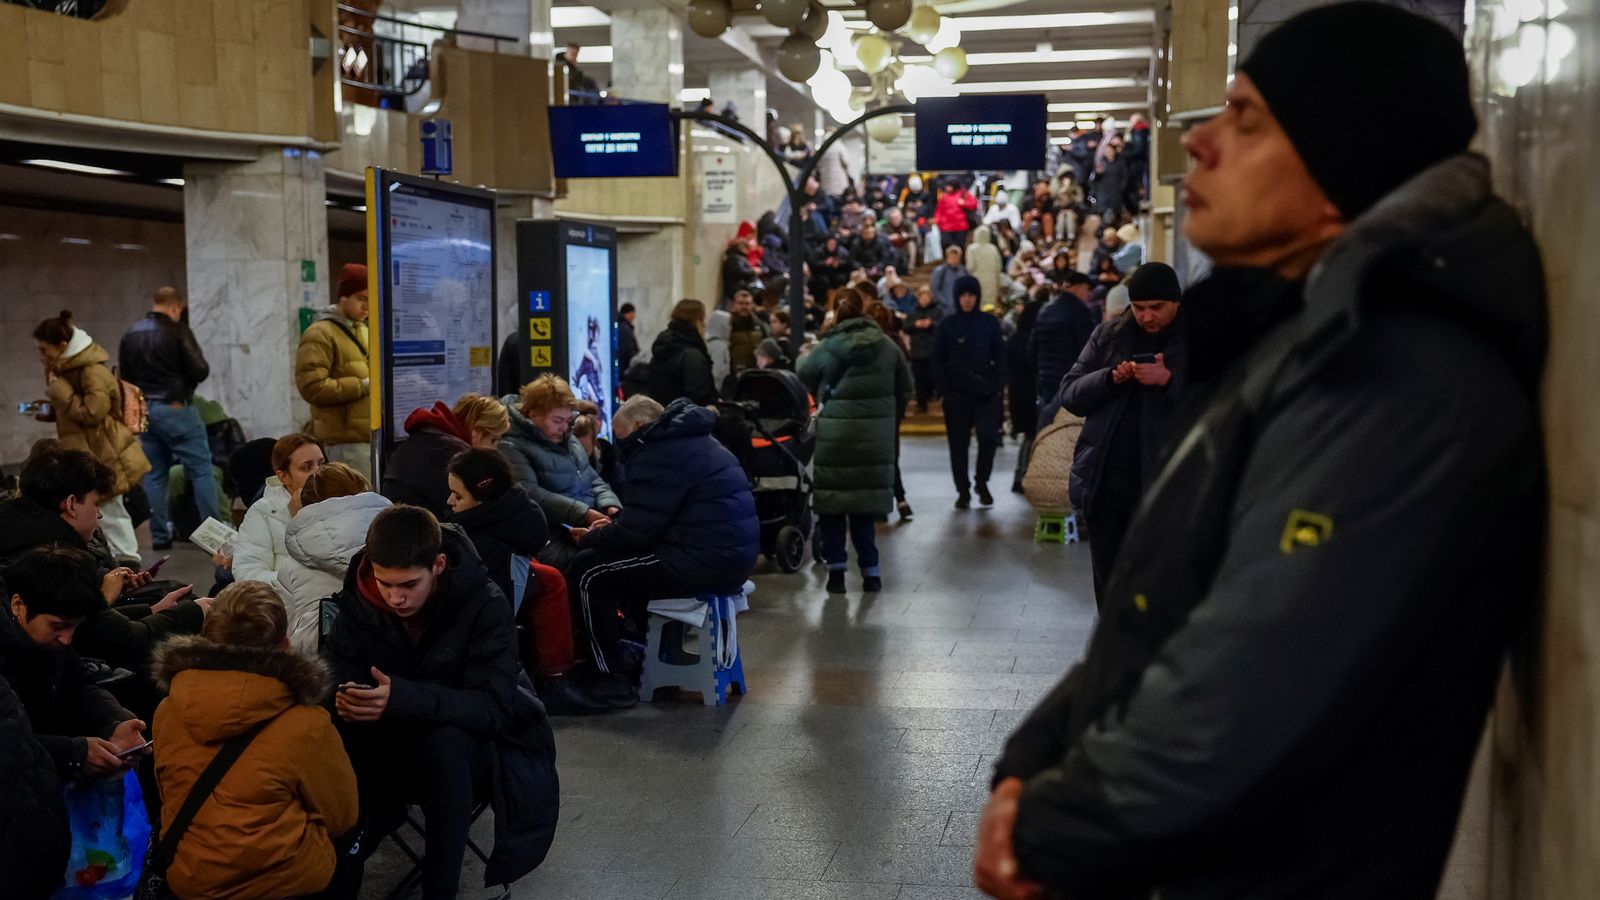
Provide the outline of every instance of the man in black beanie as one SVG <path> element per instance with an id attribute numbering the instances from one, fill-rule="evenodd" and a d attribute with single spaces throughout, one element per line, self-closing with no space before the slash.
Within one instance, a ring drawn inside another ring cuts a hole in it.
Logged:
<path id="1" fill-rule="evenodd" d="M 1223 112 L 1187 134 L 1186 235 L 1217 267 L 1184 295 L 1190 397 L 1108 577 L 1103 615 L 1086 657 L 1016 730 L 996 767 L 994 793 L 979 826 L 976 880 L 993 897 L 1149 898 L 1431 898 L 1437 891 L 1470 768 L 1508 645 L 1538 599 L 1546 511 L 1538 391 L 1544 358 L 1546 309 L 1537 248 L 1513 211 L 1493 194 L 1486 160 L 1466 150 L 1475 125 L 1460 41 L 1438 24 L 1388 6 L 1351 3 L 1309 10 L 1269 34 L 1240 66 Z M 1347 141 L 1338 126 L 1353 113 L 1409 126 L 1381 155 Z"/>
<path id="2" fill-rule="evenodd" d="M 1131 306 L 1114 319 L 1097 325 L 1075 363 L 1061 381 L 1059 404 L 1085 420 L 1075 450 L 1068 492 L 1074 509 L 1088 527 L 1097 604 L 1104 611 L 1106 583 L 1143 490 L 1159 471 L 1158 454 L 1166 439 L 1173 413 L 1183 395 L 1185 352 L 1179 309 L 1182 293 L 1177 275 L 1169 265 L 1150 262 L 1136 269 L 1126 281 Z"/>
<path id="3" fill-rule="evenodd" d="M 1004 413 L 1002 393 L 1005 385 L 1004 336 L 997 317 L 981 311 L 981 285 L 977 278 L 963 273 L 953 285 L 957 311 L 938 323 L 929 367 L 936 389 L 941 396 L 953 479 L 957 490 L 956 509 L 970 508 L 971 492 L 974 488 L 981 506 L 992 506 L 993 499 L 987 485 L 1000 439 Z M 975 431 L 978 445 L 975 476 L 968 468 L 968 449 Z"/>

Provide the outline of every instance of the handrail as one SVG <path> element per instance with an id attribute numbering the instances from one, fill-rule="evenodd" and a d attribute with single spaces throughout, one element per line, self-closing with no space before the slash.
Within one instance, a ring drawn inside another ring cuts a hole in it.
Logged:
<path id="1" fill-rule="evenodd" d="M 93 19 L 106 4 L 106 0 L 0 0 L 0 3 L 7 3 L 31 9 L 74 18 Z"/>
<path id="2" fill-rule="evenodd" d="M 335 8 L 341 12 L 345 12 L 365 18 L 410 27 L 434 31 L 443 34 L 494 40 L 497 44 L 502 42 L 515 44 L 520 42 L 517 37 L 457 28 L 447 28 L 430 24 L 411 21 L 393 16 L 367 10 L 344 3 L 338 3 Z"/>
<path id="3" fill-rule="evenodd" d="M 518 38 L 471 30 L 450 28 L 412 21 L 343 3 L 336 3 L 338 12 L 358 23 L 340 21 L 336 27 L 340 37 L 338 54 L 339 80 L 345 86 L 378 92 L 381 105 L 387 106 L 389 101 L 414 96 L 426 87 L 430 79 L 432 44 L 440 38 L 455 39 L 462 37 L 492 41 L 496 53 L 502 43 L 518 44 Z M 398 29 L 398 34 L 379 33 L 374 26 L 379 21 Z M 406 29 L 417 29 L 433 34 L 420 40 L 410 39 Z"/>

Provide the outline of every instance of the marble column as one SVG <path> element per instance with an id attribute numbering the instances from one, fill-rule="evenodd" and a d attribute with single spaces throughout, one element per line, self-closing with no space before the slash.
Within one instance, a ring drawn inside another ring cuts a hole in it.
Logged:
<path id="1" fill-rule="evenodd" d="M 611 69 L 611 91 L 622 98 L 678 105 L 683 83 L 683 44 L 681 15 L 665 9 L 619 9 L 612 12 L 610 35 L 614 51 Z"/>
<path id="2" fill-rule="evenodd" d="M 614 53 L 610 89 L 615 96 L 678 106 L 683 82 L 683 39 L 681 14 L 659 9 L 618 9 L 611 12 L 611 46 L 623 49 Z M 637 311 L 636 327 L 643 357 L 647 357 L 651 339 L 664 327 L 672 306 L 685 295 L 685 227 L 681 224 L 667 224 L 650 233 L 625 235 L 619 238 L 618 303 L 633 303 Z"/>
<path id="3" fill-rule="evenodd" d="M 516 328 L 518 314 L 516 221 L 523 219 L 549 219 L 554 217 L 554 205 L 551 199 L 510 195 L 502 195 L 498 199 L 496 213 L 496 325 L 501 341 Z"/>
<path id="4" fill-rule="evenodd" d="M 766 132 L 767 76 L 762 69 L 750 67 L 710 69 L 708 73 L 708 84 L 715 111 L 721 113 L 729 101 L 733 102 L 741 124 L 764 136 Z"/>
<path id="5" fill-rule="evenodd" d="M 280 436 L 303 427 L 310 413 L 295 389 L 293 369 L 301 307 L 322 308 L 331 302 L 324 166 L 320 153 L 292 148 L 270 148 L 255 162 L 240 164 L 198 162 L 184 164 L 184 230 L 191 326 L 210 363 L 211 374 L 199 393 L 222 404 L 252 438 Z"/>
<path id="6" fill-rule="evenodd" d="M 520 52 L 526 54 L 531 28 L 531 10 L 529 0 L 457 0 L 456 28 L 467 31 L 476 31 L 515 39 L 520 46 Z M 505 43 L 462 35 L 458 39 L 459 45 L 465 48 L 490 52 L 512 52 L 512 47 Z"/>

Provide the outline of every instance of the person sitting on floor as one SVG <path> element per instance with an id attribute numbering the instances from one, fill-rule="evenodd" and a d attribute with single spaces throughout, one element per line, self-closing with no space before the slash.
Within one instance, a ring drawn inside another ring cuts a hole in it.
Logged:
<path id="1" fill-rule="evenodd" d="M 481 800 L 502 796 L 495 772 L 506 777 L 507 743 L 526 746 L 548 740 L 542 712 L 520 671 L 511 606 L 482 565 L 470 539 L 456 526 L 442 527 L 426 509 L 402 505 L 383 510 L 369 526 L 365 548 L 351 561 L 324 652 L 339 683 L 334 703 L 342 738 L 356 773 L 361 803 L 368 824 L 363 838 L 367 848 L 399 822 L 405 802 L 419 804 L 427 824 L 421 883 L 424 898 L 455 898 L 473 812 Z M 502 860 L 500 842 L 507 838 L 519 848 L 496 874 L 512 881 L 541 860 L 549 841 L 528 840 L 527 829 L 543 830 L 548 822 L 530 823 L 529 808 L 558 803 L 553 791 L 531 794 L 524 788 L 516 797 L 521 815 L 512 818 L 496 806 L 496 860 Z"/>
<path id="2" fill-rule="evenodd" d="M 139 589 L 159 590 L 148 573 L 117 566 L 97 534 L 100 501 L 115 480 L 111 470 L 86 452 L 66 449 L 54 441 L 36 449 L 21 467 L 18 495 L 0 503 L 0 572 L 8 562 L 37 547 L 58 546 L 83 550 L 95 568 L 103 602 L 75 628 L 74 647 L 81 654 L 133 672 L 137 678 L 118 687 L 119 698 L 143 716 L 152 713 L 156 699 L 149 673 L 150 652 L 166 636 L 199 632 L 210 599 L 179 601 L 192 591 L 188 584 L 167 592 L 153 603 L 136 602 Z"/>
<path id="3" fill-rule="evenodd" d="M 524 386 L 518 395 L 504 398 L 513 425 L 499 446 L 524 490 L 542 509 L 549 523 L 586 528 L 608 520 L 622 505 L 612 487 L 599 476 L 576 438 L 570 432 L 577 401 L 567 381 L 548 372 Z M 563 570 L 577 552 L 563 531 L 541 551 L 540 560 Z"/>
<path id="4" fill-rule="evenodd" d="M 494 582 L 519 610 L 519 619 L 530 628 L 532 638 L 522 646 L 526 668 L 536 675 L 537 692 L 551 715 L 578 715 L 609 711 L 610 706 L 591 699 L 569 676 L 575 667 L 572 622 L 566 582 L 560 571 L 537 561 L 536 555 L 549 540 L 549 529 L 541 510 L 515 481 L 503 456 L 496 450 L 471 448 L 451 459 L 448 470 L 452 522 L 466 531 Z M 514 570 L 519 561 L 524 567 L 520 573 Z M 517 584 L 525 584 L 519 594 Z"/>
<path id="5" fill-rule="evenodd" d="M 326 663 L 290 648 L 287 611 L 271 585 L 258 581 L 237 581 L 220 592 L 200 636 L 173 638 L 156 651 L 155 673 L 168 695 L 156 710 L 152 735 L 157 742 L 156 778 L 162 800 L 161 831 L 165 833 L 211 760 L 229 740 L 254 729 L 255 737 L 192 820 L 165 873 L 173 895 L 189 898 L 301 897 L 326 890 L 356 831 L 358 812 L 355 776 L 332 722 L 321 705 L 329 689 Z"/>
<path id="6" fill-rule="evenodd" d="M 325 449 L 315 437 L 298 433 L 285 436 L 274 443 L 271 454 L 271 463 L 275 476 L 266 479 L 262 497 L 250 505 L 239 527 L 231 558 L 216 560 L 230 571 L 236 581 L 259 581 L 276 584 L 277 573 L 288 557 L 284 541 L 289 522 L 300 506 L 299 495 L 307 479 L 326 462 Z"/>
<path id="7" fill-rule="evenodd" d="M 342 587 L 350 560 L 363 547 L 369 525 L 381 511 L 391 506 L 390 500 L 372 492 L 370 483 L 356 470 L 342 463 L 329 463 L 308 478 L 301 492 L 301 507 L 291 521 L 284 540 L 288 554 L 275 585 L 288 610 L 290 639 L 296 651 L 315 652 L 319 643 L 321 616 L 320 601 L 335 595 Z"/>
<path id="8" fill-rule="evenodd" d="M 470 447 L 494 448 L 510 428 L 510 420 L 505 406 L 495 399 L 474 393 L 461 395 L 452 408 L 438 401 L 432 407 L 415 409 L 406 419 L 405 428 L 407 436 L 392 452 L 382 471 L 381 493 L 393 502 L 422 506 L 441 519 L 449 515 L 449 489 L 442 475 L 451 458 Z"/>
<path id="9" fill-rule="evenodd" d="M 97 686 L 73 646 L 76 629 L 104 608 L 96 562 L 88 553 L 78 548 L 50 547 L 28 551 L 6 570 L 2 594 L 6 597 L 8 614 L 0 617 L 0 677 L 11 685 L 26 712 L 34 737 L 49 754 L 60 780 L 108 777 L 128 770 L 139 760 L 117 754 L 145 743 L 141 733 L 146 726 L 104 689 Z"/>
<path id="10" fill-rule="evenodd" d="M 759 522 L 747 476 L 736 460 L 712 435 L 716 415 L 682 397 L 665 408 L 649 397 L 638 396 L 625 401 L 612 419 L 625 472 L 628 505 L 614 520 L 598 527 L 571 529 L 581 551 L 568 572 L 568 583 L 577 587 L 589 647 L 598 675 L 589 691 L 598 698 L 623 704 L 636 697 L 635 681 L 623 656 L 618 610 L 640 617 L 649 599 L 738 593 L 753 570 L 760 552 Z"/>

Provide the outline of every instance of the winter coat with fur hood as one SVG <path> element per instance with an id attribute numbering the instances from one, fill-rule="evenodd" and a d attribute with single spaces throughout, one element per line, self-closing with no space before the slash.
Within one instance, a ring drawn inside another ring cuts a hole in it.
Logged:
<path id="1" fill-rule="evenodd" d="M 376 493 L 366 492 L 350 496 L 330 498 L 302 508 L 290 521 L 285 537 L 285 546 L 288 556 L 279 570 L 277 588 L 288 610 L 290 639 L 296 649 L 314 653 L 317 648 L 320 622 L 319 601 L 337 594 L 342 587 L 351 558 L 364 547 L 368 528 L 376 515 L 391 505 L 389 500 Z"/>
<path id="2" fill-rule="evenodd" d="M 167 872 L 170 887 L 178 897 L 217 899 L 303 896 L 324 890 L 333 873 L 336 859 L 333 841 L 355 828 L 358 812 L 356 779 L 339 736 L 321 702 L 330 684 L 324 662 L 297 652 L 218 644 L 200 637 L 182 637 L 162 645 L 154 667 L 161 686 L 171 692 L 155 713 L 156 773 L 162 801 L 162 830 L 168 828 L 200 775 L 226 741 L 264 721 L 268 722 L 196 814 Z"/>

